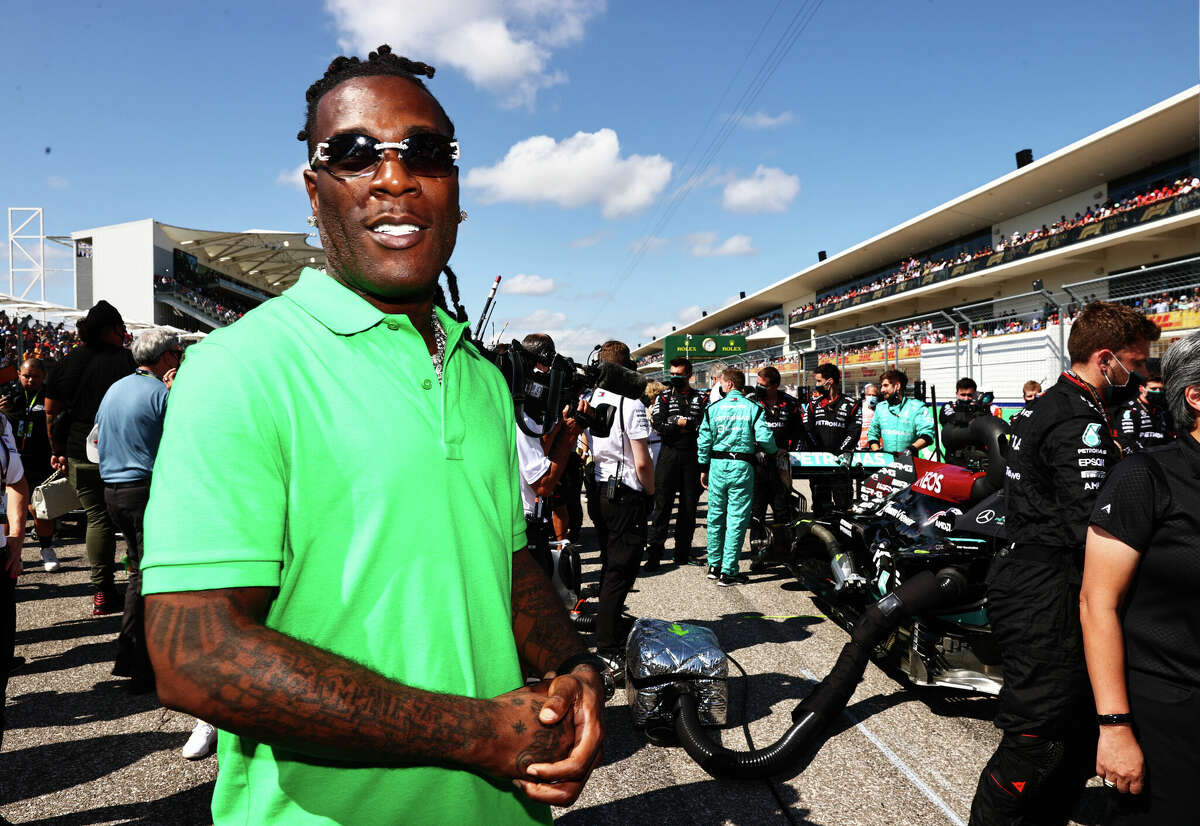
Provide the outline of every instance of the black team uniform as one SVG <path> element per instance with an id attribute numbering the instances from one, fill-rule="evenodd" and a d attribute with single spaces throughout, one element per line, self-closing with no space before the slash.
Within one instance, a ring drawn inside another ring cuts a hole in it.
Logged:
<path id="1" fill-rule="evenodd" d="M 802 448 L 807 440 L 802 421 L 802 409 L 797 400 L 781 390 L 777 390 L 776 398 L 773 402 L 756 393 L 753 400 L 763 408 L 767 428 L 771 431 L 778 450 L 776 455 L 767 457 L 768 463 L 785 460 L 790 452 Z M 774 464 L 768 464 L 767 470 L 757 467 L 752 508 L 752 526 L 766 524 L 766 509 L 770 503 L 773 519 L 777 522 L 790 518 L 790 486 L 784 486 L 774 471 Z"/>
<path id="2" fill-rule="evenodd" d="M 651 425 L 661 437 L 661 447 L 655 467 L 655 517 L 648 537 L 646 570 L 654 571 L 660 563 L 669 527 L 672 506 L 678 494 L 679 502 L 676 516 L 674 557 L 676 564 L 685 564 L 689 561 L 696 522 L 695 515 L 701 491 L 699 467 L 697 457 L 697 433 L 708 403 L 708 393 L 692 388 L 682 391 L 672 385 L 656 398 L 650 411 Z M 679 417 L 687 420 L 685 425 L 677 424 Z"/>
<path id="3" fill-rule="evenodd" d="M 1117 439 L 1127 454 L 1137 452 L 1168 443 L 1173 439 L 1173 429 L 1167 411 L 1157 406 L 1149 406 L 1144 404 L 1138 398 L 1112 410 L 1112 418 L 1117 424 Z"/>
<path id="4" fill-rule="evenodd" d="M 1090 521 L 1140 553 L 1135 587 L 1131 588 L 1122 612 L 1128 699 L 1136 737 L 1145 759 L 1146 787 L 1140 795 L 1114 794 L 1119 818 L 1108 822 L 1129 826 L 1159 826 L 1196 823 L 1195 794 L 1183 791 L 1193 788 L 1200 771 L 1200 648 L 1195 643 L 1200 627 L 1200 567 L 1196 564 L 1200 533 L 1200 443 L 1187 432 L 1169 446 L 1124 460 L 1101 493 Z"/>
<path id="5" fill-rule="evenodd" d="M 860 402 L 839 393 L 833 397 L 826 397 L 815 400 L 808 405 L 802 417 L 809 447 L 814 450 L 841 454 L 856 448 L 862 430 L 862 415 Z M 852 489 L 849 481 L 836 481 L 810 480 L 810 487 L 813 499 L 812 508 L 814 513 L 821 514 L 827 512 L 833 507 L 844 511 L 850 507 L 852 499 Z"/>
<path id="6" fill-rule="evenodd" d="M 1107 475 L 1122 454 L 1101 399 L 1092 387 L 1068 371 L 1033 405 L 1014 416 L 1005 487 L 1008 546 L 998 553 L 987 576 L 988 614 L 992 632 L 1000 648 L 1004 677 L 995 724 L 1004 731 L 1000 745 L 982 772 L 972 806 L 970 825 L 1066 823 L 1087 779 L 1094 775 L 1097 734 L 1094 704 L 1084 660 L 1079 604 L 1085 537 L 1094 504 Z"/>

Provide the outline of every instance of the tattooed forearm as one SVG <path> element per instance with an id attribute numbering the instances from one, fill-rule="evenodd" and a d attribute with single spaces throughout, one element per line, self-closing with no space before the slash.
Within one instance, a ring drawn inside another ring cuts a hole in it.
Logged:
<path id="1" fill-rule="evenodd" d="M 237 595 L 224 599 L 171 599 L 190 595 L 166 595 L 147 599 L 147 635 L 164 702 L 252 739 L 324 758 L 373 762 L 477 764 L 480 751 L 488 749 L 496 735 L 494 719 L 487 708 L 489 701 L 422 691 L 396 683 L 356 663 L 246 620 Z"/>
<path id="2" fill-rule="evenodd" d="M 540 673 L 551 670 L 567 658 L 584 650 L 582 640 L 572 626 L 565 610 L 547 577 L 528 552 L 523 550 L 513 556 L 512 608 L 514 636 L 521 658 Z"/>

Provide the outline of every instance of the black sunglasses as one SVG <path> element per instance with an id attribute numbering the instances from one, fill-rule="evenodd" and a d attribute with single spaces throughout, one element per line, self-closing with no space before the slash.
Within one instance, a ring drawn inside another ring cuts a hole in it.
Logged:
<path id="1" fill-rule="evenodd" d="M 381 162 L 384 150 L 395 149 L 411 174 L 425 177 L 446 177 L 452 174 L 459 156 L 459 145 L 456 139 L 433 133 L 417 133 L 397 142 L 383 142 L 371 136 L 359 133 L 345 133 L 332 136 L 318 143 L 309 165 L 314 170 L 324 169 L 332 175 L 343 179 L 363 176 L 374 173 Z"/>

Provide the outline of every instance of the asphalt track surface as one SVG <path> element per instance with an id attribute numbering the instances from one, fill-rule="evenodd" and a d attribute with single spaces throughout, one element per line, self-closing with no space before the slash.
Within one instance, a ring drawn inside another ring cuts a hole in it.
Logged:
<path id="1" fill-rule="evenodd" d="M 908 687 L 872 664 L 827 741 L 794 777 L 755 781 L 715 780 L 703 772 L 681 749 L 650 746 L 633 728 L 622 689 L 607 708 L 604 759 L 574 807 L 554 810 L 558 823 L 579 826 L 594 824 L 816 824 L 854 826 L 966 824 L 978 774 L 1000 738 L 991 723 L 996 704 L 992 698 Z M 194 719 L 162 707 L 153 694 L 129 695 L 109 672 L 120 615 L 93 619 L 83 544 L 60 546 L 61 570 L 44 574 L 35 542 L 29 542 L 18 590 L 17 654 L 28 661 L 9 681 L 7 716 L 9 725 L 0 754 L 0 815 L 15 824 L 205 824 L 218 762 L 213 757 L 191 763 L 179 756 Z M 748 676 L 731 667 L 729 723 L 719 734 L 727 748 L 746 749 L 744 722 L 758 747 L 774 742 L 791 724 L 791 710 L 826 673 L 848 637 L 823 615 L 804 590 L 781 569 L 752 574 L 750 584 L 721 589 L 705 578 L 702 567 L 665 565 L 654 575 L 641 575 L 627 601 L 628 613 L 708 626 Z M 1093 779 L 1073 823 L 1096 824 L 1103 809 L 1103 791 Z M 584 550 L 584 582 L 596 581 L 598 553 Z M 702 548 L 704 507 L 695 544 Z M 584 530 L 583 546 L 592 547 L 591 530 Z"/>

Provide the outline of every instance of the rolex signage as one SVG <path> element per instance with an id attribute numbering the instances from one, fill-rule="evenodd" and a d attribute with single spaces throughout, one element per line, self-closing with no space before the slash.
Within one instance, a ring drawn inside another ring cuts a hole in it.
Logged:
<path id="1" fill-rule="evenodd" d="M 686 357 L 695 362 L 739 356 L 746 351 L 745 335 L 711 335 L 683 334 L 666 336 L 664 343 L 664 364 L 668 364 L 673 358 Z"/>

